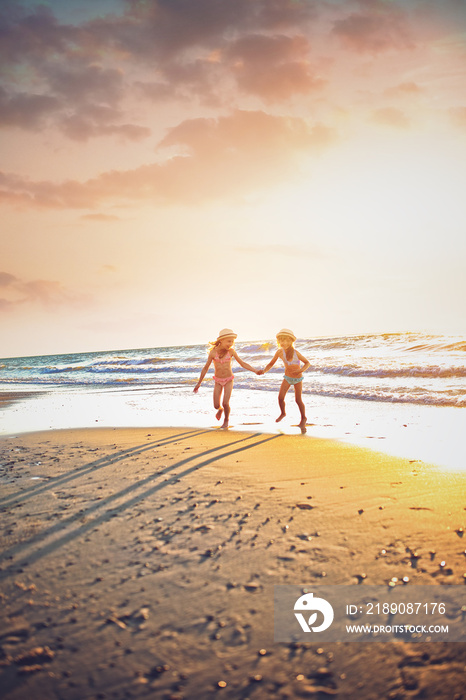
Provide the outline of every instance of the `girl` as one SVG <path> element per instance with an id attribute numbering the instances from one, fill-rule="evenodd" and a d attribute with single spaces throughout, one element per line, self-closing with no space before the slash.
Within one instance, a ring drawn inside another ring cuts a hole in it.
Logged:
<path id="1" fill-rule="evenodd" d="M 216 417 L 219 421 L 224 411 L 224 421 L 221 428 L 228 428 L 229 421 L 230 407 L 229 402 L 232 391 L 234 378 L 231 367 L 231 361 L 233 358 L 244 368 L 257 374 L 259 372 L 251 366 L 240 359 L 234 348 L 234 342 L 237 336 L 231 329 L 226 328 L 220 331 L 219 335 L 210 352 L 206 363 L 201 372 L 199 380 L 194 389 L 194 393 L 197 393 L 210 365 L 213 360 L 215 370 L 213 400 L 214 406 L 217 410 Z M 223 391 L 223 404 L 221 407 L 221 399 Z"/>
<path id="2" fill-rule="evenodd" d="M 279 357 L 283 360 L 285 367 L 285 372 L 282 384 L 280 388 L 278 399 L 281 412 L 275 422 L 280 422 L 285 416 L 285 397 L 291 385 L 294 385 L 295 399 L 300 411 L 301 419 L 299 426 L 305 432 L 306 421 L 305 408 L 302 398 L 302 383 L 303 377 L 302 373 L 310 367 L 309 361 L 305 358 L 295 349 L 293 344 L 296 339 L 295 335 L 289 329 L 283 328 L 276 336 L 279 348 L 272 359 L 264 369 L 259 371 L 258 374 L 263 374 L 269 371 Z M 301 367 L 301 362 L 304 363 Z"/>

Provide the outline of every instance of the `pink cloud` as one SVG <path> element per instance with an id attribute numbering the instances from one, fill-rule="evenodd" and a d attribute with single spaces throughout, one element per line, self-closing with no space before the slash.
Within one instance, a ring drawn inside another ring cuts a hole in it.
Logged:
<path id="1" fill-rule="evenodd" d="M 9 273 L 4 272 L 0 272 L 0 287 L 7 287 L 14 284 L 14 283 L 18 281 L 17 278 L 13 275 Z"/>
<path id="2" fill-rule="evenodd" d="M 67 305 L 74 306 L 89 302 L 89 297 L 80 293 L 70 290 L 61 283 L 57 281 L 43 280 L 24 281 L 9 273 L 5 272 L 0 272 L 0 287 L 5 287 L 8 298 L 0 298 L 0 311 L 10 311 L 20 306 L 32 304 L 38 304 L 43 307 L 53 310 L 60 306 Z"/>
<path id="3" fill-rule="evenodd" d="M 134 87 L 139 95 L 140 95 L 154 101 L 163 101 L 175 96 L 173 87 L 169 82 L 147 81 L 135 81 Z"/>
<path id="4" fill-rule="evenodd" d="M 457 107 L 449 110 L 450 117 L 453 124 L 461 129 L 466 130 L 466 107 Z"/>
<path id="5" fill-rule="evenodd" d="M 423 90 L 417 83 L 413 82 L 403 82 L 386 90 L 385 93 L 388 97 L 402 97 L 400 98 L 406 97 L 417 96 L 422 94 Z"/>
<path id="6" fill-rule="evenodd" d="M 0 298 L 0 313 L 2 312 L 6 312 L 10 311 L 14 309 L 15 305 L 14 303 L 6 299 L 2 298 Z"/>
<path id="7" fill-rule="evenodd" d="M 84 298 L 82 295 L 73 293 L 67 289 L 58 281 L 42 280 L 36 280 L 22 283 L 21 288 L 26 297 L 23 301 L 38 302 L 47 307 L 54 307 L 59 305 L 72 303 L 73 304 L 82 302 Z"/>
<path id="8" fill-rule="evenodd" d="M 89 214 L 79 217 L 83 220 L 100 222 L 105 223 L 121 221 L 121 218 L 117 216 L 98 213 L 93 214 Z"/>
<path id="9" fill-rule="evenodd" d="M 446 0 L 445 21 L 435 22 L 443 13 L 431 0 L 415 4 L 398 0 L 351 0 L 331 3 L 308 0 L 128 0 L 121 11 L 77 24 L 61 24 L 46 7 L 29 9 L 16 2 L 4 0 L 0 12 L 0 54 L 3 86 L 0 90 L 0 125 L 38 131 L 50 126 L 73 141 L 84 142 L 102 137 L 138 142 L 150 136 L 149 117 L 159 124 L 169 111 L 149 114 L 155 103 L 176 101 L 179 107 L 195 105 L 215 110 L 256 105 L 259 99 L 266 105 L 287 105 L 295 96 L 315 97 L 327 86 L 326 80 L 338 75 L 347 55 L 335 48 L 335 38 L 354 54 L 354 75 L 358 75 L 356 61 L 367 62 L 367 56 L 378 56 L 389 51 L 400 52 L 422 46 L 422 61 L 426 60 L 428 28 L 435 26 L 435 38 L 447 38 L 455 21 L 461 29 L 458 0 Z M 418 94 L 416 83 L 402 82 L 384 93 L 394 100 Z M 20 204 L 38 196 L 25 186 L 0 195 Z M 335 82 L 324 95 L 329 102 L 337 100 L 341 86 Z M 327 75 L 320 75 L 316 65 L 324 66 L 327 59 L 334 62 Z M 80 188 L 69 183 L 76 200 Z M 45 190 L 53 192 L 49 182 L 40 199 L 46 201 Z M 86 186 L 88 197 L 94 186 Z M 50 202 L 57 197 L 57 187 Z M 168 189 L 160 184 L 161 193 Z"/>
<path id="10" fill-rule="evenodd" d="M 225 51 L 230 63 L 232 72 L 240 89 L 248 93 L 257 95 L 267 102 L 278 102 L 288 99 L 296 94 L 309 94 L 321 88 L 325 84 L 323 80 L 312 72 L 308 59 L 310 49 L 308 41 L 302 36 L 284 36 L 248 35 L 231 44 Z"/>
<path id="11" fill-rule="evenodd" d="M 388 126 L 401 129 L 407 129 L 410 125 L 410 120 L 403 111 L 395 108 L 388 107 L 375 110 L 372 115 L 372 120 L 377 123 L 384 126 Z"/>
<path id="12" fill-rule="evenodd" d="M 115 124 L 99 123 L 98 121 L 90 119 L 84 115 L 76 114 L 62 119 L 60 123 L 63 133 L 73 140 L 78 141 L 86 141 L 92 137 L 109 136 L 117 136 L 125 140 L 136 142 L 147 138 L 152 134 L 149 128 L 131 124 Z"/>
<path id="13" fill-rule="evenodd" d="M 106 172 L 86 182 L 68 181 L 58 184 L 50 182 L 34 182 L 12 175 L 0 174 L 0 193 L 6 200 L 11 194 L 14 202 L 20 197 L 24 202 L 38 207 L 59 208 L 95 208 L 107 202 L 116 203 L 147 201 L 157 204 L 191 204 L 241 196 L 253 191 L 259 192 L 266 187 L 297 175 L 298 164 L 303 156 L 327 147 L 336 139 L 335 133 L 323 125 L 310 125 L 303 119 L 273 116 L 260 111 L 237 111 L 230 115 L 214 119 L 201 119 L 187 120 L 171 130 L 158 146 L 175 148 L 183 154 L 172 158 L 161 164 L 156 163 L 131 170 Z"/>

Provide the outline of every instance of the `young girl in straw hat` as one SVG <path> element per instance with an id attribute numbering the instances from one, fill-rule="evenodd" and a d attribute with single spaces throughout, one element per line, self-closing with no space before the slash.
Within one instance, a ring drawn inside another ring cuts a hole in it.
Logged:
<path id="1" fill-rule="evenodd" d="M 210 365 L 213 361 L 215 370 L 214 381 L 213 401 L 216 411 L 216 417 L 219 421 L 224 412 L 224 421 L 221 428 L 227 428 L 229 423 L 230 406 L 229 403 L 233 387 L 234 377 L 231 367 L 231 362 L 233 358 L 245 369 L 258 374 L 258 370 L 241 360 L 234 348 L 234 342 L 237 336 L 231 329 L 226 328 L 221 330 L 216 341 L 211 343 L 213 347 L 209 353 L 207 361 L 201 372 L 199 380 L 193 391 L 197 393 Z M 223 401 L 221 401 L 222 396 L 223 391 Z"/>
<path id="2" fill-rule="evenodd" d="M 259 371 L 258 374 L 263 374 L 269 371 L 279 358 L 283 360 L 285 367 L 285 372 L 279 393 L 278 400 L 281 413 L 275 422 L 280 422 L 285 416 L 285 397 L 291 385 L 294 385 L 295 399 L 300 411 L 301 419 L 299 426 L 305 432 L 306 421 L 305 408 L 302 398 L 302 388 L 303 372 L 307 370 L 310 366 L 310 362 L 295 349 L 293 344 L 296 338 L 291 330 L 284 328 L 276 335 L 278 348 L 274 356 L 264 369 Z"/>

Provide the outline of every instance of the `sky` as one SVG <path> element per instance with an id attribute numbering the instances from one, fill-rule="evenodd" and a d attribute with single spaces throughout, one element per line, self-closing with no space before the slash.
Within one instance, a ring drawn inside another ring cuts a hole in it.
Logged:
<path id="1" fill-rule="evenodd" d="M 206 343 L 222 328 L 231 327 L 241 340 L 270 339 L 284 326 L 301 338 L 409 331 L 455 334 L 465 333 L 466 261 L 466 0 L 24 0 L 2 0 L 0 7 L 0 356 L 5 357 Z"/>

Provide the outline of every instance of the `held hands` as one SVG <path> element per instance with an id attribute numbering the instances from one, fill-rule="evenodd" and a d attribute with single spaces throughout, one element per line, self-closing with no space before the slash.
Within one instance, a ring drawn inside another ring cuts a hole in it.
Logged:
<path id="1" fill-rule="evenodd" d="M 259 375 L 263 375 L 265 373 L 263 369 L 258 369 L 260 370 L 256 370 L 256 374 Z"/>

